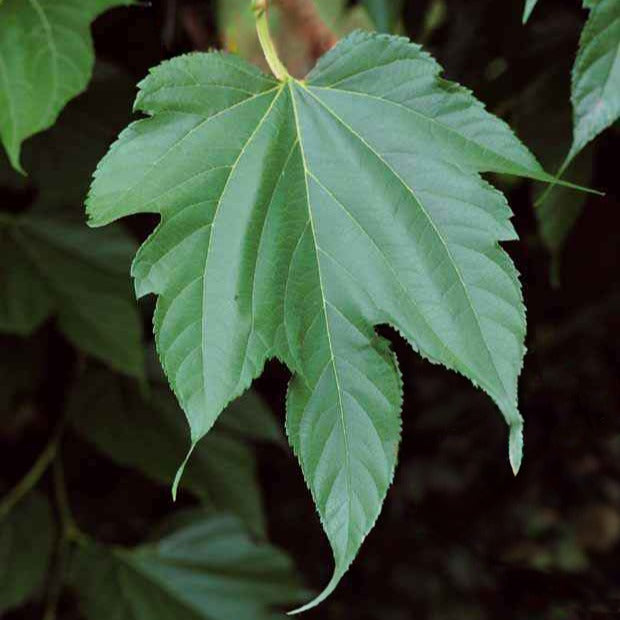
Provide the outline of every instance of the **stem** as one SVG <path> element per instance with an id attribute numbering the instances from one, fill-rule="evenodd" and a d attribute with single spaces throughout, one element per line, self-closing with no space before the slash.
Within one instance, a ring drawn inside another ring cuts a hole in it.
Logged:
<path id="1" fill-rule="evenodd" d="M 264 55 L 269 66 L 275 77 L 280 81 L 286 81 L 291 77 L 278 55 L 271 35 L 267 16 L 268 0 L 252 0 L 252 7 L 256 20 L 256 26 L 258 35 Z"/>
<path id="2" fill-rule="evenodd" d="M 70 507 L 62 463 L 59 457 L 54 460 L 53 469 L 53 477 L 56 502 L 61 525 L 64 535 L 70 539 L 74 538 L 78 534 L 79 530 L 74 520 Z"/>
<path id="3" fill-rule="evenodd" d="M 73 517 L 70 507 L 62 463 L 59 454 L 53 461 L 53 477 L 54 493 L 60 524 L 60 534 L 57 545 L 53 570 L 50 577 L 43 620 L 56 620 L 58 605 L 62 594 L 65 575 L 70 561 L 71 545 L 75 542 L 79 543 L 85 537 L 78 528 Z"/>
<path id="4" fill-rule="evenodd" d="M 0 519 L 7 515 L 14 507 L 38 482 L 54 459 L 62 432 L 62 423 L 56 430 L 52 437 L 31 468 L 25 475 L 9 492 L 3 499 L 0 505 Z"/>

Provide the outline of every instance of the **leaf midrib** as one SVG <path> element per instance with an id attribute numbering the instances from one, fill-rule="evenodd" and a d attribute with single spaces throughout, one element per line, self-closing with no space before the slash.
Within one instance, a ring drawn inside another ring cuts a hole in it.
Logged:
<path id="1" fill-rule="evenodd" d="M 332 367 L 338 396 L 338 404 L 344 445 L 345 467 L 345 475 L 347 490 L 347 506 L 348 516 L 352 511 L 352 492 L 350 449 L 349 441 L 346 429 L 346 424 L 342 399 L 342 391 L 335 359 L 335 354 L 332 341 L 324 286 L 318 249 L 318 244 L 310 200 L 310 196 L 308 180 L 309 172 L 304 147 L 296 100 L 291 80 L 289 86 L 301 156 L 304 169 L 304 179 L 309 221 L 313 237 L 319 282 L 321 293 L 321 300 L 325 322 Z M 348 518 L 347 523 L 347 545 L 344 551 L 344 557 L 337 561 L 337 569 L 341 560 L 346 560 L 351 533 Z"/>
<path id="2" fill-rule="evenodd" d="M 14 151 L 17 135 L 17 120 L 15 114 L 14 103 L 11 94 L 13 90 L 10 86 L 6 64 L 2 54 L 0 54 L 0 77 L 3 84 L 7 102 L 7 109 L 11 131 L 10 152 L 11 157 L 13 157 L 13 149 Z"/>
<path id="3" fill-rule="evenodd" d="M 53 30 L 50 22 L 43 8 L 38 0 L 28 0 L 40 21 L 47 38 L 49 49 L 53 59 L 52 72 L 53 86 L 48 101 L 44 116 L 46 120 L 57 97 L 58 89 L 58 61 L 59 53 L 53 37 Z"/>

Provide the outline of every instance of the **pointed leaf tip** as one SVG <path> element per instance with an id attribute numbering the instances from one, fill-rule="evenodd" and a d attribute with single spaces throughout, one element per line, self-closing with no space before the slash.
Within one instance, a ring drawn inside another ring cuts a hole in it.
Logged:
<path id="1" fill-rule="evenodd" d="M 509 458 L 512 470 L 515 476 L 517 475 L 521 467 L 523 454 L 523 423 L 512 425 L 510 429 L 509 446 Z"/>
<path id="2" fill-rule="evenodd" d="M 306 612 L 317 607 L 330 596 L 335 590 L 346 572 L 347 569 L 341 570 L 336 569 L 332 578 L 323 591 L 309 602 L 291 611 L 287 612 L 287 615 L 291 616 L 295 616 Z"/>
<path id="3" fill-rule="evenodd" d="M 538 1 L 539 0 L 526 0 L 526 1 L 522 17 L 522 24 L 526 24 L 530 17 Z"/>
<path id="4" fill-rule="evenodd" d="M 172 498 L 174 502 L 176 502 L 178 491 L 179 486 L 186 467 L 193 452 L 198 442 L 194 441 L 191 446 L 184 460 L 180 466 L 176 474 L 172 487 Z"/>

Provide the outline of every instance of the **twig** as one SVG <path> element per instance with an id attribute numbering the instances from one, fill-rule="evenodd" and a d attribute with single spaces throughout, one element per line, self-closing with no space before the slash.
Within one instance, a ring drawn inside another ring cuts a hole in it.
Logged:
<path id="1" fill-rule="evenodd" d="M 14 507 L 38 482 L 54 459 L 57 451 L 59 441 L 65 424 L 61 422 L 58 426 L 51 438 L 30 469 L 24 476 L 9 492 L 3 499 L 0 505 L 0 519 L 10 512 Z"/>
<path id="2" fill-rule="evenodd" d="M 56 620 L 58 605 L 62 593 L 65 576 L 69 563 L 72 543 L 82 541 L 86 537 L 79 529 L 71 512 L 61 459 L 59 453 L 54 460 L 53 467 L 53 474 L 54 492 L 60 524 L 60 534 L 57 545 L 53 571 L 51 572 L 43 620 Z"/>

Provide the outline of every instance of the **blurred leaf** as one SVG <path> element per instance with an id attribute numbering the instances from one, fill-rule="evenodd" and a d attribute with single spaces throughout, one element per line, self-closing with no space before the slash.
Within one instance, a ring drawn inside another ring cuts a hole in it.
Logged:
<path id="1" fill-rule="evenodd" d="M 0 6 L 0 138 L 6 149 L 13 167 L 20 169 L 20 151 L 22 142 L 29 137 L 51 126 L 66 103 L 85 88 L 91 76 L 94 56 L 89 28 L 92 20 L 111 7 L 130 4 L 131 0 L 5 0 Z"/>
<path id="2" fill-rule="evenodd" d="M 266 403 L 254 389 L 250 389 L 229 405 L 218 421 L 222 428 L 239 435 L 258 441 L 271 442 L 280 444 L 284 443 L 284 436 L 279 423 Z"/>
<path id="3" fill-rule="evenodd" d="M 89 230 L 85 224 L 70 219 L 39 214 L 25 214 L 18 217 L 0 213 L 0 249 L 3 259 L 0 269 L 0 285 L 4 293 L 0 299 L 0 331 L 25 335 L 32 333 L 51 315 L 57 315 L 59 328 L 76 347 L 99 358 L 118 370 L 134 376 L 142 376 L 144 371 L 140 316 L 125 275 L 137 246 L 119 226 L 102 232 Z"/>
<path id="4" fill-rule="evenodd" d="M 590 10 L 590 15 L 581 35 L 578 52 L 572 75 L 572 98 L 574 113 L 574 135 L 569 160 L 573 158 L 595 137 L 619 119 L 620 111 L 620 2 L 616 0 L 584 0 L 584 6 Z"/>
<path id="5" fill-rule="evenodd" d="M 9 514 L 0 518 L 0 614 L 12 608 L 20 606 L 42 586 L 49 565 L 53 547 L 54 527 L 51 509 L 46 499 L 38 493 L 31 493 L 15 506 Z"/>
<path id="6" fill-rule="evenodd" d="M 0 391 L 0 438 L 5 440 L 16 439 L 29 429 L 29 425 L 37 418 L 37 412 L 33 402 L 37 391 L 40 387 L 42 378 L 47 376 L 49 370 L 46 366 L 47 351 L 41 339 L 26 339 L 2 334 L 0 338 Z"/>
<path id="7" fill-rule="evenodd" d="M 36 191 L 32 208 L 56 209 L 69 207 L 77 210 L 84 202 L 94 169 L 101 156 L 105 153 L 110 142 L 130 118 L 133 99 L 135 95 L 135 86 L 128 76 L 110 65 L 100 63 L 96 66 L 92 81 L 87 91 L 69 103 L 51 129 L 34 137 L 24 145 L 22 159 L 28 174 L 27 178 L 12 170 L 0 152 L 0 185 L 15 189 L 23 189 L 31 187 Z"/>
<path id="8" fill-rule="evenodd" d="M 516 120 L 521 134 L 537 155 L 546 169 L 557 169 L 561 166 L 570 143 L 571 113 L 563 68 L 561 64 L 556 70 L 545 74 L 531 85 L 521 96 L 518 107 L 520 112 Z M 545 199 L 534 208 L 541 239 L 551 255 L 551 282 L 558 287 L 560 280 L 560 267 L 563 248 L 574 225 L 581 214 L 588 198 L 587 194 L 556 186 L 551 189 L 537 184 L 533 189 L 533 200 L 534 204 L 543 194 Z M 587 186 L 591 184 L 593 169 L 593 148 L 589 147 L 570 164 L 563 177 L 580 185 Z M 555 111 L 551 116 L 547 113 L 550 108 Z M 541 123 L 540 119 L 546 115 L 545 123 Z"/>
<path id="9" fill-rule="evenodd" d="M 560 285 L 560 274 L 561 254 L 569 235 L 580 216 L 587 201 L 587 195 L 583 193 L 555 187 L 535 209 L 540 234 L 545 245 L 551 254 L 552 259 L 551 270 L 551 280 L 555 287 Z M 567 169 L 564 178 L 580 185 L 587 186 L 591 184 L 593 173 L 593 148 L 588 148 L 574 160 Z M 541 188 L 536 188 L 535 196 L 543 195 Z M 545 161 L 544 156 L 541 152 L 541 161 Z"/>
<path id="10" fill-rule="evenodd" d="M 140 396 L 134 384 L 128 384 L 111 374 L 103 372 L 88 372 L 74 391 L 69 406 L 73 426 L 107 456 L 121 465 L 138 469 L 149 477 L 166 484 L 172 484 L 176 470 L 186 455 L 189 432 L 175 398 L 167 387 L 159 386 L 153 387 L 148 398 Z M 198 496 L 206 505 L 219 511 L 236 513 L 257 534 L 264 534 L 265 526 L 261 496 L 256 477 L 256 465 L 252 449 L 241 440 L 239 434 L 253 437 L 261 434 L 252 427 L 247 432 L 241 421 L 232 419 L 242 412 L 246 419 L 251 419 L 254 412 L 252 405 L 264 406 L 258 398 L 251 397 L 225 411 L 214 430 L 195 450 L 182 481 L 182 486 Z M 274 424 L 268 411 L 264 410 L 257 415 L 269 427 Z M 237 433 L 231 434 L 228 428 L 234 428 Z"/>
<path id="11" fill-rule="evenodd" d="M 442 27 L 445 22 L 448 15 L 448 9 L 446 4 L 446 0 L 432 0 L 428 8 L 425 13 L 423 25 L 418 38 L 418 42 L 424 45 L 429 41 L 437 30 Z"/>
<path id="12" fill-rule="evenodd" d="M 265 620 L 272 618 L 272 606 L 293 604 L 303 594 L 291 562 L 282 552 L 267 544 L 254 542 L 236 519 L 223 516 L 193 518 L 182 527 L 157 542 L 132 549 L 109 548 L 90 543 L 77 549 L 69 581 L 76 590 L 80 607 L 88 620 Z"/>
<path id="13" fill-rule="evenodd" d="M 537 4 L 538 0 L 525 0 L 525 5 L 523 15 L 523 23 L 527 22 Z"/>
<path id="14" fill-rule="evenodd" d="M 361 0 L 369 14 L 378 31 L 389 33 L 393 32 L 402 9 L 402 0 Z"/>

